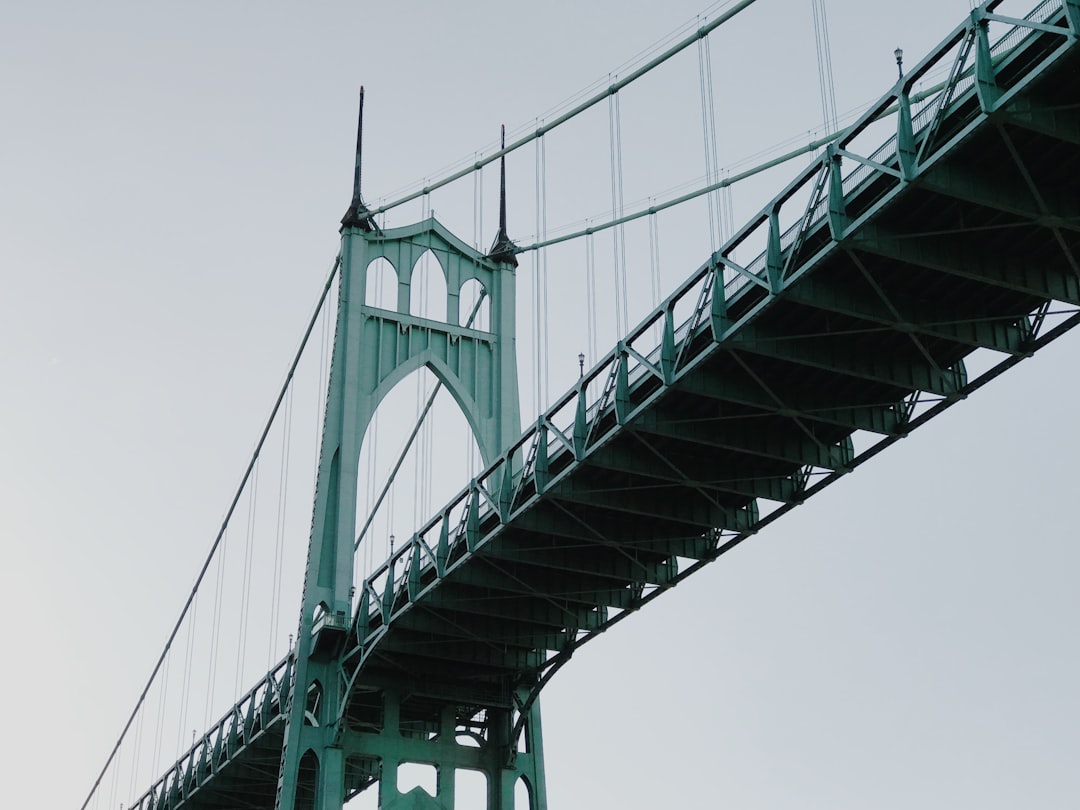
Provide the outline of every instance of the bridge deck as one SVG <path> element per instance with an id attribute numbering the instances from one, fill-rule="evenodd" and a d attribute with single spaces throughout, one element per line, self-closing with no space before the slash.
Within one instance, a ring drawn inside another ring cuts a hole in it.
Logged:
<path id="1" fill-rule="evenodd" d="M 439 706 L 455 700 L 466 718 L 472 707 L 513 706 L 513 685 L 531 681 L 542 685 L 579 646 L 1071 327 L 1080 315 L 1052 318 L 1055 302 L 1072 311 L 1080 302 L 1080 53 L 1063 4 L 1050 0 L 1029 15 L 1031 23 L 982 48 L 977 25 L 962 25 L 678 290 L 480 477 L 365 582 L 343 665 L 354 674 L 345 728 L 376 729 L 381 721 L 380 687 L 390 682 L 410 693 L 401 713 L 402 732 L 423 735 L 437 731 Z M 139 808 L 272 806 L 281 736 L 279 708 L 289 678 L 284 662 L 135 805 Z M 855 144 L 879 114 L 912 103 L 911 129 L 898 114 L 898 134 L 871 155 L 860 156 Z M 958 54 L 971 56 L 946 88 L 920 106 L 906 94 L 920 77 Z M 735 262 L 736 249 L 763 232 L 768 249 L 745 268 Z M 994 353 L 984 371 L 970 377 L 964 361 L 979 349 Z M 352 762 L 347 790 L 362 790 L 373 775 Z"/>
<path id="2" fill-rule="evenodd" d="M 521 440 L 517 446 L 370 580 L 357 618 L 354 660 L 364 683 L 421 672 L 430 689 L 492 690 L 531 669 L 539 677 L 588 637 L 719 554 L 1075 324 L 1075 315 L 1052 331 L 1041 331 L 1048 303 L 1080 304 L 1080 221 L 1077 208 L 1078 131 L 1075 119 L 1038 112 L 1080 102 L 1074 39 L 1036 29 L 1016 48 L 995 47 L 996 107 L 983 109 L 970 71 L 939 119 L 931 106 L 913 122 L 914 148 L 923 155 L 904 179 L 894 139 L 848 175 L 829 155 L 809 170 L 722 251 L 727 257 L 758 225 L 777 246 L 749 266 L 757 281 L 737 273 L 720 291 L 720 259 L 709 262 Z M 772 213 L 808 189 L 810 214 L 784 233 Z M 991 369 L 970 380 L 963 360 L 980 348 L 997 353 Z M 1040 6 L 1052 25 L 1065 26 L 1059 4 Z M 870 435 L 876 443 L 857 454 L 854 439 Z M 963 44 L 963 26 L 941 49 Z M 858 124 L 839 143 L 844 150 L 860 131 Z M 680 306 L 695 305 L 680 327 Z M 758 499 L 774 502 L 767 518 Z M 653 328 L 667 336 L 649 341 Z"/>

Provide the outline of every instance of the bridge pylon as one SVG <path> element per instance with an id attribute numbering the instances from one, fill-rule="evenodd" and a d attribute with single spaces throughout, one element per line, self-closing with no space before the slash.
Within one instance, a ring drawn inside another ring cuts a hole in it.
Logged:
<path id="1" fill-rule="evenodd" d="M 487 255 L 472 249 L 432 217 L 412 226 L 380 230 L 360 194 L 363 93 L 361 89 L 353 199 L 341 223 L 338 305 L 315 499 L 297 640 L 290 664 L 292 669 L 275 803 L 276 810 L 338 810 L 354 795 L 377 784 L 379 807 L 454 810 L 457 769 L 479 771 L 486 776 L 488 809 L 511 810 L 519 779 L 529 788 L 529 810 L 546 808 L 540 713 L 535 684 L 512 682 L 482 695 L 423 673 L 386 671 L 372 665 L 357 673 L 350 637 L 354 593 L 354 554 L 358 547 L 356 517 L 359 460 L 363 439 L 380 402 L 395 385 L 420 368 L 427 367 L 456 400 L 472 430 L 486 467 L 517 439 L 521 431 L 515 346 L 515 275 L 517 263 L 506 228 L 505 158 L 502 165 L 499 231 Z M 446 322 L 410 315 L 412 274 L 429 250 L 446 280 Z M 394 309 L 369 305 L 369 269 L 386 260 L 397 276 Z M 398 790 L 398 768 L 409 763 L 434 766 L 437 776 L 434 797 L 418 787 L 404 794 Z M 459 304 L 462 287 L 477 281 L 490 316 L 481 330 L 463 321 Z"/>

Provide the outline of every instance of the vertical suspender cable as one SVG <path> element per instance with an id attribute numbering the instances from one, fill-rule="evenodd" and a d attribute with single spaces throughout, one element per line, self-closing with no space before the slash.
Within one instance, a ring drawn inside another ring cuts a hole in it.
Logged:
<path id="1" fill-rule="evenodd" d="M 376 407 L 375 413 L 372 417 L 372 425 L 367 432 L 372 440 L 368 445 L 367 462 L 367 490 L 364 497 L 368 509 L 372 508 L 372 504 L 375 498 L 375 478 L 378 467 L 379 439 L 379 412 Z M 356 580 L 363 580 L 371 569 L 370 560 L 372 556 L 372 542 L 364 543 L 364 552 L 361 558 L 361 576 Z"/>
<path id="2" fill-rule="evenodd" d="M 380 409 L 376 408 L 366 435 L 370 437 L 369 449 L 367 457 L 367 486 L 366 500 L 370 507 L 375 494 L 378 468 Z M 398 300 L 402 277 L 406 270 L 403 255 L 402 246 L 398 245 L 396 253 L 394 284 L 394 289 L 391 298 L 395 309 L 399 309 Z M 372 569 L 375 552 L 373 540 L 365 544 L 360 564 L 362 568 L 357 580 L 361 582 Z M 381 378 L 382 372 L 381 352 L 376 362 L 376 375 Z"/>
<path id="3" fill-rule="evenodd" d="M 710 136 L 710 115 L 711 97 L 707 74 L 712 74 L 707 69 L 705 58 L 705 49 L 707 45 L 708 38 L 698 39 L 699 84 L 703 140 L 707 185 L 715 184 L 715 142 Z M 710 241 L 710 248 L 713 252 L 718 248 L 717 237 L 717 222 L 716 199 L 714 194 L 707 194 Z"/>
<path id="4" fill-rule="evenodd" d="M 421 443 L 422 456 L 418 459 L 421 469 L 421 514 L 426 515 L 430 508 L 431 495 L 430 491 L 432 464 L 432 439 L 435 414 L 432 414 L 432 420 L 425 423 Z M 431 292 L 429 281 L 425 281 L 425 309 L 429 308 Z M 434 255 L 431 251 L 431 232 L 428 231 L 428 257 L 429 267 Z M 446 303 L 441 307 L 436 303 L 436 311 L 442 308 L 444 321 L 449 320 Z M 423 384 L 423 394 L 425 401 L 428 394 L 426 378 L 422 378 Z M 436 271 L 441 273 L 441 266 L 436 260 Z M 444 286 L 448 289 L 449 285 L 447 277 L 447 282 Z M 431 217 L 434 209 L 429 209 Z"/>
<path id="5" fill-rule="evenodd" d="M 480 238 L 482 231 L 480 220 L 481 209 L 478 209 L 479 201 L 479 191 L 482 184 L 482 175 L 480 170 L 476 170 L 472 174 L 473 191 L 472 204 L 473 246 L 475 251 L 480 252 Z M 466 478 L 471 478 L 474 464 L 472 444 L 466 440 L 464 452 L 466 471 Z M 454 314 L 453 322 L 461 325 L 461 306 L 463 302 L 460 296 L 462 291 L 459 288 L 458 311 Z M 479 152 L 474 152 L 474 164 L 479 158 Z M 475 285 L 470 285 L 470 290 L 475 290 Z"/>
<path id="6" fill-rule="evenodd" d="M 609 153 L 611 186 L 612 218 L 617 218 L 617 183 L 614 108 L 614 95 L 608 97 L 609 129 Z M 622 336 L 619 290 L 619 271 L 618 240 L 617 235 L 613 230 L 613 296 L 615 308 L 616 333 L 617 338 Z"/>
<path id="7" fill-rule="evenodd" d="M 714 74 L 711 61 L 711 43 L 707 36 L 704 40 L 705 66 L 705 74 L 707 82 L 707 91 L 709 118 L 709 138 L 712 154 L 712 166 L 713 176 L 709 183 L 715 183 L 719 181 L 721 172 L 720 167 L 718 141 L 715 111 L 715 97 L 713 81 Z M 712 192 L 716 199 L 716 208 L 718 216 L 718 239 L 721 244 L 734 233 L 734 224 L 730 206 L 732 192 L 730 186 L 724 189 L 723 193 L 718 191 Z"/>
<path id="8" fill-rule="evenodd" d="M 622 214 L 623 190 L 622 186 L 621 127 L 618 94 L 614 93 L 609 96 L 609 123 L 610 163 L 612 198 L 612 217 L 617 220 Z M 626 311 L 625 258 L 621 253 L 625 243 L 625 238 L 620 239 L 623 230 L 621 224 L 612 230 L 613 239 L 615 324 L 618 338 L 623 337 L 628 330 L 628 319 Z"/>
<path id="9" fill-rule="evenodd" d="M 546 247 L 541 250 L 542 280 L 541 320 L 543 345 L 542 365 L 543 371 L 543 392 L 541 400 L 541 408 L 546 407 L 549 401 L 550 383 L 549 370 L 550 362 L 549 339 L 549 304 L 548 251 Z M 542 137 L 537 140 L 540 145 L 541 175 L 541 189 L 542 215 L 541 219 L 542 231 L 541 238 L 546 241 L 548 232 L 547 218 L 546 161 L 546 138 Z"/>
<path id="10" fill-rule="evenodd" d="M 473 173 L 474 181 L 474 241 L 479 252 L 483 233 L 483 168 L 482 166 Z M 477 450 L 475 441 L 466 440 L 468 465 L 467 478 L 471 478 L 476 474 L 478 466 L 477 457 Z M 474 284 L 473 288 L 474 300 L 470 303 L 474 310 L 478 307 L 479 302 L 484 294 L 483 290 L 478 290 Z M 459 306 L 458 320 L 460 321 L 460 304 Z M 488 325 L 479 324 L 483 327 Z"/>
<path id="11" fill-rule="evenodd" d="M 414 474 L 413 479 L 413 515 L 419 515 L 423 513 L 422 494 L 422 461 L 424 454 L 424 444 L 425 436 L 422 429 L 419 438 L 419 445 L 413 455 Z M 415 418 L 419 417 L 424 397 L 424 393 L 422 388 L 423 376 L 418 373 L 417 378 L 415 413 Z"/>
<path id="12" fill-rule="evenodd" d="M 279 620 L 279 606 L 283 575 L 283 556 L 288 489 L 290 450 L 291 452 L 291 428 L 293 392 L 291 385 L 286 398 L 282 434 L 281 464 L 279 472 L 279 485 L 273 572 L 267 666 L 268 671 L 273 663 L 273 653 Z"/>
<path id="13" fill-rule="evenodd" d="M 255 528 L 257 509 L 257 494 L 260 462 L 257 460 L 252 476 L 249 492 L 248 519 L 245 543 L 245 555 L 242 582 L 239 629 L 235 677 L 234 694 L 239 694 L 243 681 L 250 602 L 250 591 Z"/>
<path id="14" fill-rule="evenodd" d="M 417 514 L 426 514 L 429 508 L 430 490 L 432 423 L 426 421 L 421 437 L 420 451 L 417 455 L 417 465 L 419 469 L 419 501 L 421 511 Z M 430 263 L 435 260 L 435 272 L 443 272 L 442 266 L 434 257 L 432 246 L 432 231 L 427 231 L 427 250 L 423 255 L 426 263 L 423 286 L 423 301 L 424 313 L 432 316 L 430 298 L 432 293 L 430 287 Z M 428 394 L 426 385 L 427 381 L 425 375 L 418 374 L 418 396 L 416 414 L 419 415 L 422 405 Z M 441 308 L 444 321 L 449 320 L 446 302 L 446 297 L 441 307 L 436 303 L 435 308 L 436 312 Z M 428 217 L 434 217 L 434 212 L 429 195 L 428 200 Z M 449 292 L 449 276 L 444 276 L 446 282 L 443 287 Z"/>
<path id="15" fill-rule="evenodd" d="M 318 377 L 316 393 L 315 432 L 315 449 L 313 471 L 313 487 L 317 485 L 318 474 L 320 462 L 321 437 L 323 430 L 323 424 L 328 397 L 326 374 L 329 337 L 329 317 L 326 310 L 321 313 L 322 319 Z"/>
<path id="16" fill-rule="evenodd" d="M 533 299 L 532 303 L 533 331 L 532 373 L 534 389 L 534 413 L 540 413 L 543 407 L 542 364 L 543 342 L 541 308 L 542 296 L 541 290 L 542 258 L 537 250 L 533 257 Z M 542 139 L 538 138 L 535 143 L 534 156 L 534 202 L 535 230 L 538 235 L 541 231 L 542 210 L 541 193 L 541 154 L 540 143 Z M 535 121 L 538 129 L 540 121 Z"/>
<path id="17" fill-rule="evenodd" d="M 620 329 L 620 339 L 629 332 L 628 275 L 627 263 L 628 257 L 626 245 L 625 225 L 620 224 L 617 229 L 620 246 L 620 266 L 622 323 Z M 623 165 L 623 154 L 621 136 L 621 96 L 617 92 L 614 98 L 616 131 L 619 202 L 618 214 L 621 218 L 625 213 L 625 206 L 624 201 L 625 195 Z"/>
<path id="18" fill-rule="evenodd" d="M 426 421 L 423 429 L 421 449 L 423 453 L 422 468 L 421 510 L 415 517 L 419 519 L 430 513 L 432 497 L 431 497 L 433 461 L 433 440 L 434 424 L 437 417 L 437 412 L 432 412 L 430 420 Z M 430 393 L 425 384 L 424 392 L 425 402 Z"/>
<path id="19" fill-rule="evenodd" d="M 587 281 L 588 329 L 588 345 L 590 364 L 596 362 L 598 357 L 597 314 L 598 302 L 597 297 L 595 248 L 594 237 L 591 233 L 585 236 L 586 254 Z"/>
<path id="20" fill-rule="evenodd" d="M 479 194 L 478 190 L 482 175 L 479 170 L 472 172 L 473 187 L 472 204 L 473 228 L 473 249 L 480 252 L 480 231 L 479 226 L 478 203 Z M 474 151 L 474 163 L 479 157 L 479 153 Z"/>
<path id="21" fill-rule="evenodd" d="M 177 759 L 183 751 L 184 733 L 187 727 L 188 713 L 190 706 L 190 685 L 193 666 L 194 644 L 198 603 L 198 595 L 196 595 L 189 618 L 188 633 L 181 687 L 181 702 L 178 715 Z"/>
<path id="22" fill-rule="evenodd" d="M 143 729 L 145 725 L 145 711 L 140 711 L 138 721 L 135 728 L 134 745 L 134 754 L 129 789 L 129 795 L 134 796 L 137 789 L 137 785 L 141 784 L 140 773 L 142 746 Z"/>
<path id="23" fill-rule="evenodd" d="M 838 118 L 836 105 L 835 88 L 829 39 L 825 0 L 811 0 L 817 56 L 818 75 L 824 127 L 826 133 L 835 132 L 838 128 Z"/>
<path id="24" fill-rule="evenodd" d="M 649 239 L 649 258 L 652 286 L 652 306 L 654 310 L 660 303 L 662 287 L 660 265 L 659 230 L 658 215 L 654 213 L 648 217 Z M 658 322 L 653 329 L 654 339 L 659 339 L 659 330 L 663 324 Z"/>
<path id="25" fill-rule="evenodd" d="M 168 684 L 171 667 L 171 647 L 166 655 L 165 669 L 158 697 L 157 717 L 153 755 L 153 769 L 156 773 L 161 771 L 161 765 L 160 761 L 162 737 L 165 724 L 166 707 L 165 707 L 168 690 Z"/>
<path id="26" fill-rule="evenodd" d="M 597 262 L 597 253 L 595 237 L 590 235 L 588 247 L 591 258 L 592 271 L 591 276 L 592 310 L 590 344 L 590 349 L 593 365 L 597 362 L 600 356 L 600 333 L 601 325 L 599 320 L 600 316 L 599 283 L 599 268 Z"/>
<path id="27" fill-rule="evenodd" d="M 723 188 L 724 214 L 724 220 L 726 224 L 726 232 L 729 236 L 734 235 L 735 229 L 734 204 L 733 201 L 733 187 L 729 184 Z"/>
<path id="28" fill-rule="evenodd" d="M 421 436 L 421 442 L 417 458 L 417 465 L 419 472 L 419 498 L 420 510 L 417 514 L 427 514 L 427 475 L 430 467 L 429 460 L 429 452 L 431 433 L 431 423 L 425 423 Z M 423 287 L 424 291 L 424 311 L 430 314 L 430 293 L 429 270 L 432 257 L 431 248 L 431 233 L 429 229 L 427 236 L 429 250 L 424 254 L 427 265 Z M 422 375 L 417 375 L 418 381 L 418 397 L 416 411 L 417 417 L 427 396 L 426 384 L 427 380 Z M 429 216 L 433 215 L 429 196 Z"/>
<path id="29" fill-rule="evenodd" d="M 389 508 L 385 536 L 392 539 L 394 535 L 394 521 L 395 491 L 396 487 L 394 483 L 391 483 L 389 498 Z M 388 545 L 392 545 L 392 541 L 388 540 Z"/>
<path id="30" fill-rule="evenodd" d="M 119 767 L 114 769 L 110 787 L 109 807 L 116 807 L 117 795 L 119 771 Z"/>
<path id="31" fill-rule="evenodd" d="M 376 486 L 376 476 L 378 468 L 379 434 L 379 428 L 380 416 L 379 409 L 376 409 L 372 417 L 371 423 L 367 432 L 370 437 L 369 451 L 367 459 L 368 465 L 368 486 L 367 499 L 369 506 L 373 499 Z M 362 557 L 362 576 L 357 579 L 362 580 L 372 569 L 372 562 L 374 555 L 373 542 L 367 542 Z M 397 309 L 397 285 L 400 285 L 400 275 L 396 275 L 395 279 L 397 283 L 392 298 Z M 399 247 L 398 261 L 396 265 L 398 274 L 403 273 Z M 381 368 L 376 370 L 381 374 Z"/>
<path id="32" fill-rule="evenodd" d="M 425 435 L 421 432 L 420 445 L 413 457 L 413 502 L 412 507 L 414 514 L 420 514 L 422 509 L 423 485 L 423 464 Z M 429 315 L 427 297 L 429 257 L 429 251 L 425 250 L 421 255 L 419 271 L 421 276 L 420 285 L 420 291 L 419 314 L 425 317 Z M 422 374 L 416 374 L 416 392 L 414 408 L 414 415 L 418 417 L 425 397 L 424 386 L 425 381 Z M 427 220 L 430 215 L 430 197 L 426 194 L 422 199 L 422 219 Z M 427 238 L 429 249 L 431 236 L 429 230 Z M 413 271 L 414 279 L 417 273 Z"/>
<path id="33" fill-rule="evenodd" d="M 209 727 L 217 678 L 217 666 L 220 655 L 220 624 L 222 600 L 224 584 L 224 574 L 227 546 L 227 531 L 223 533 L 217 569 L 211 632 L 211 646 L 208 676 L 208 685 L 204 718 L 204 726 Z"/>
<path id="34" fill-rule="evenodd" d="M 378 468 L 377 460 L 378 446 L 378 430 L 379 414 L 377 408 L 371 422 L 371 427 L 368 431 L 371 437 L 370 448 L 368 459 L 368 499 L 369 509 L 374 501 L 374 495 L 376 488 L 376 472 Z M 370 573 L 372 569 L 372 561 L 374 552 L 371 541 L 365 545 L 365 552 L 363 556 L 364 574 Z"/>

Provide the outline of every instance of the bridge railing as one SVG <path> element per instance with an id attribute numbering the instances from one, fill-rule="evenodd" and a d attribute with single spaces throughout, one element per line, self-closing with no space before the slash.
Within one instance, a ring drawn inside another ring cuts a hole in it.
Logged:
<path id="1" fill-rule="evenodd" d="M 990 20 L 1007 30 L 987 48 L 994 70 L 1002 71 L 1041 35 L 1076 37 L 1063 0 L 1045 0 L 1021 21 L 992 14 L 1004 0 L 992 0 L 977 9 L 798 176 L 547 410 L 497 461 L 478 476 L 364 582 L 354 620 L 355 643 L 363 661 L 397 613 L 458 566 L 490 536 L 550 485 L 559 472 L 600 444 L 631 415 L 631 390 L 648 385 L 663 385 L 695 358 L 690 347 L 707 328 L 719 338 L 727 307 L 754 288 L 775 294 L 789 274 L 814 263 L 819 255 L 834 249 L 841 232 L 853 222 L 846 207 L 858 203 L 858 218 L 869 217 L 877 201 L 949 149 L 953 137 L 937 138 L 945 121 L 950 133 L 958 133 L 982 112 L 977 94 L 977 28 Z M 882 120 L 894 122 L 893 132 L 864 158 L 856 150 Z M 812 233 L 824 227 L 832 232 L 813 255 L 799 255 Z M 916 84 L 941 72 L 948 67 L 948 80 L 921 95 L 911 93 Z M 765 245 L 745 267 L 733 260 L 737 250 L 764 239 Z M 748 521 L 757 510 L 749 509 L 736 523 Z M 855 166 L 845 171 L 845 159 Z"/>
<path id="2" fill-rule="evenodd" d="M 902 105 L 910 105 L 912 135 L 920 163 L 926 163 L 945 148 L 945 143 L 933 143 L 940 122 L 951 115 L 950 126 L 955 132 L 979 115 L 979 107 L 975 95 L 975 66 L 972 45 L 979 19 L 993 12 L 1004 0 L 989 3 L 952 31 L 931 53 L 926 56 L 837 139 L 834 153 L 846 152 L 854 167 L 842 172 L 841 187 L 845 198 L 860 192 L 870 183 L 888 173 L 901 180 L 899 117 Z M 826 223 L 830 199 L 819 191 L 824 172 L 833 170 L 828 151 L 746 224 L 719 252 L 727 259 L 759 230 L 767 228 L 771 212 L 782 222 L 790 201 L 810 198 L 807 212 L 783 231 L 778 242 L 782 253 L 799 246 L 809 231 Z M 1068 33 L 1061 0 L 1045 0 L 1023 18 L 1025 24 L 1005 25 L 1006 30 L 988 48 L 998 70 L 1011 58 L 1018 56 L 1023 46 L 1041 32 L 1036 26 L 1056 22 L 1063 35 Z M 742 273 L 726 268 L 724 290 L 728 299 L 752 283 L 752 278 L 766 279 L 768 251 L 760 250 Z M 857 157 L 854 144 L 882 121 L 892 122 L 893 132 L 866 157 Z M 941 73 L 948 68 L 948 80 L 922 93 L 912 93 L 919 83 Z M 961 117 L 955 117 L 958 110 L 966 106 Z"/>
<path id="3" fill-rule="evenodd" d="M 286 704 L 292 679 L 291 655 L 279 662 L 213 726 L 200 738 L 140 797 L 129 806 L 134 810 L 160 810 L 175 807 L 214 776 L 240 750 L 251 743 L 281 716 L 281 708 Z"/>

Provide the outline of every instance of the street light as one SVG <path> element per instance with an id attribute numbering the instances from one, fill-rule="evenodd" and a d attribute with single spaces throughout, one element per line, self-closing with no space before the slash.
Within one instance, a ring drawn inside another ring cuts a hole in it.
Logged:
<path id="1" fill-rule="evenodd" d="M 897 47 L 894 51 L 894 55 L 898 69 L 898 75 L 901 80 L 903 77 L 903 69 L 902 64 L 903 56 L 903 52 L 902 48 Z"/>
<path id="2" fill-rule="evenodd" d="M 583 373 L 585 357 L 584 353 L 579 353 L 578 357 L 579 365 L 579 377 L 583 377 Z"/>

